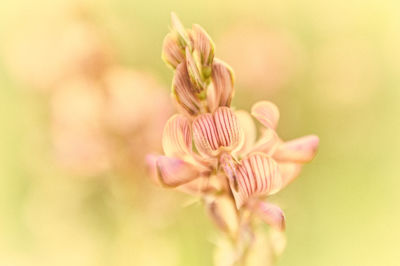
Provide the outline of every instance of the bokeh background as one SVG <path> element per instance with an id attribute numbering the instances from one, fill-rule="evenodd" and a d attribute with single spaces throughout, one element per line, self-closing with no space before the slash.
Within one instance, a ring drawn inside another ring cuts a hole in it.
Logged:
<path id="1" fill-rule="evenodd" d="M 400 171 L 400 2 L 396 0 L 326 0 L 168 1 L 146 0 L 40 1 L 19 0 L 0 2 L 0 265 L 91 265 L 96 266 L 149 265 L 211 265 L 216 233 L 199 202 L 179 193 L 154 186 L 147 177 L 142 157 L 147 151 L 159 151 L 162 123 L 172 111 L 168 99 L 172 73 L 160 59 L 162 41 L 168 30 L 170 12 L 175 11 L 188 28 L 193 23 L 201 24 L 216 42 L 216 56 L 228 62 L 236 72 L 235 107 L 247 109 L 257 100 L 267 99 L 276 102 L 281 111 L 280 133 L 285 140 L 315 132 L 321 139 L 319 154 L 311 164 L 305 166 L 300 177 L 272 200 L 282 206 L 287 216 L 287 249 L 277 264 L 317 266 L 399 265 L 400 261 Z"/>

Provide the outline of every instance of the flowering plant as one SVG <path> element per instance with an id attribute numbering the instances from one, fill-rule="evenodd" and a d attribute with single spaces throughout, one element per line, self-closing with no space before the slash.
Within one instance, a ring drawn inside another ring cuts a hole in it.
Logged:
<path id="1" fill-rule="evenodd" d="M 165 155 L 148 155 L 147 160 L 152 170 L 152 175 L 159 184 L 165 187 L 174 188 L 195 195 L 201 196 L 211 217 L 218 227 L 232 240 L 230 256 L 217 264 L 224 265 L 246 265 L 247 256 L 256 238 L 253 220 L 257 217 L 269 224 L 274 231 L 281 232 L 285 230 L 285 217 L 283 211 L 277 206 L 267 201 L 267 197 L 280 191 L 298 175 L 303 164 L 313 159 L 319 144 L 318 136 L 310 135 L 286 142 L 279 137 L 276 131 L 279 118 L 279 110 L 272 102 L 262 101 L 252 105 L 251 114 L 243 110 L 235 111 L 231 106 L 231 101 L 234 95 L 234 75 L 232 69 L 224 62 L 214 57 L 215 50 L 212 40 L 202 27 L 195 25 L 190 29 L 185 29 L 175 14 L 172 14 L 172 30 L 164 39 L 162 58 L 175 71 L 172 86 L 172 96 L 178 112 L 167 121 L 163 133 L 162 144 Z M 258 139 L 256 139 L 256 128 L 251 115 L 264 126 Z M 280 252 L 276 249 L 274 256 Z"/>

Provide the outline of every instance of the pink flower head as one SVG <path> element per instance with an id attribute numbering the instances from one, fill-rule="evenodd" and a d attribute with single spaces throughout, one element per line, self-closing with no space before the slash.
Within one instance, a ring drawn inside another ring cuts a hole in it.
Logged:
<path id="1" fill-rule="evenodd" d="M 168 121 L 164 129 L 162 140 L 164 155 L 149 155 L 147 159 L 155 181 L 163 186 L 176 188 L 191 193 L 199 194 L 204 198 L 210 214 L 219 227 L 223 227 L 232 233 L 232 222 L 225 219 L 223 213 L 233 211 L 225 204 L 231 204 L 238 214 L 248 211 L 255 214 L 273 227 L 283 231 L 285 227 L 285 216 L 279 207 L 263 200 L 263 198 L 278 192 L 282 189 L 298 175 L 303 164 L 312 160 L 318 148 L 319 140 L 317 136 L 311 135 L 286 142 L 280 139 L 276 131 L 280 115 L 277 106 L 267 101 L 258 102 L 251 108 L 251 115 L 245 111 L 234 111 L 230 105 L 234 92 L 234 79 L 233 72 L 229 66 L 214 56 L 214 47 L 210 38 L 198 25 L 187 31 L 173 14 L 173 30 L 166 37 L 163 50 L 163 58 L 175 71 L 172 94 L 180 113 L 172 116 Z M 263 125 L 261 137 L 256 141 L 256 128 L 253 117 Z"/>

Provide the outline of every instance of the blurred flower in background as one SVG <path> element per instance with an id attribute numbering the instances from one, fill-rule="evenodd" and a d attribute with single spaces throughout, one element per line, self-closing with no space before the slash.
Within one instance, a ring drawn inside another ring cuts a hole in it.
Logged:
<path id="1" fill-rule="evenodd" d="M 136 71 L 116 64 L 112 54 L 111 48 L 88 18 L 77 14 L 69 16 L 61 16 L 57 22 L 41 19 L 40 23 L 34 23 L 22 31 L 18 31 L 18 36 L 10 41 L 7 60 L 13 74 L 29 87 L 40 89 L 48 93 L 51 100 L 51 124 L 55 156 L 62 166 L 80 175 L 96 175 L 101 174 L 125 160 L 124 167 L 143 168 L 143 156 L 151 150 L 159 150 L 160 145 L 157 140 L 161 137 L 162 127 L 172 111 L 168 104 L 169 97 L 166 91 L 151 74 L 141 71 Z"/>
<path id="2" fill-rule="evenodd" d="M 262 93 L 262 95 L 270 95 L 276 93 L 276 91 L 286 87 L 292 80 L 295 74 L 300 71 L 303 58 L 301 47 L 293 34 L 285 30 L 273 29 L 269 29 L 256 24 L 243 21 L 236 26 L 234 26 L 221 35 L 217 41 L 218 52 L 220 56 L 230 63 L 235 71 L 237 83 L 248 92 L 257 93 Z"/>

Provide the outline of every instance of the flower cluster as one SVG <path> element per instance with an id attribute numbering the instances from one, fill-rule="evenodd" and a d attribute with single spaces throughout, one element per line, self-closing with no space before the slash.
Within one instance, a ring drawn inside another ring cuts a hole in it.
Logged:
<path id="1" fill-rule="evenodd" d="M 164 155 L 149 155 L 147 159 L 153 172 L 153 176 L 160 185 L 175 188 L 202 197 L 211 216 L 218 226 L 234 238 L 240 238 L 241 231 L 249 225 L 253 216 L 257 216 L 273 227 L 281 231 L 285 229 L 285 217 L 283 212 L 278 206 L 265 201 L 265 197 L 280 191 L 298 175 L 303 164 L 312 160 L 318 147 L 319 140 L 317 136 L 311 135 L 285 142 L 278 136 L 276 129 L 279 118 L 279 110 L 272 102 L 264 101 L 254 104 L 251 109 L 251 115 L 245 111 L 232 109 L 230 105 L 234 92 L 234 75 L 232 69 L 224 62 L 214 57 L 214 45 L 208 34 L 199 26 L 195 25 L 190 29 L 185 29 L 176 16 L 172 13 L 172 31 L 165 37 L 162 55 L 167 64 L 175 70 L 172 88 L 172 94 L 179 113 L 172 116 L 165 125 L 162 140 Z M 256 128 L 252 116 L 263 125 L 260 136 L 257 141 Z"/>

